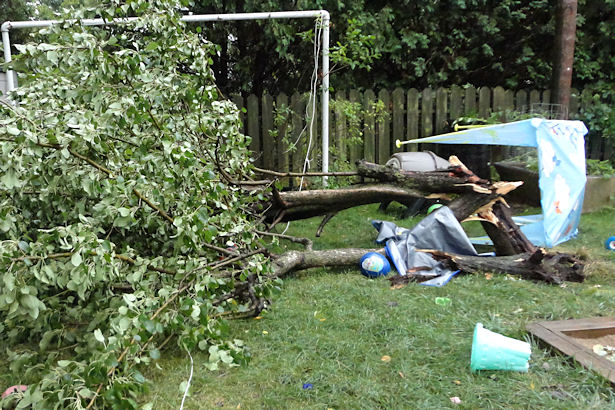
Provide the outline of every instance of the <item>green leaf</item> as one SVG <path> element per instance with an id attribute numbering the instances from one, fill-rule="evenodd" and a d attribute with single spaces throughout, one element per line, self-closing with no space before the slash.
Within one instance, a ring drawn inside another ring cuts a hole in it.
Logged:
<path id="1" fill-rule="evenodd" d="M 94 336 L 96 340 L 102 343 L 106 342 L 105 341 L 105 339 L 103 335 L 101 330 L 100 329 L 96 329 L 94 332 Z"/>
<path id="2" fill-rule="evenodd" d="M 145 49 L 145 51 L 152 51 L 159 48 L 161 46 L 156 42 L 150 42 Z"/>
<path id="3" fill-rule="evenodd" d="M 32 295 L 28 294 L 24 294 L 19 297 L 20 306 L 21 304 L 26 310 L 29 316 L 33 319 L 37 318 L 40 310 L 44 310 L 45 306 L 39 299 Z"/>
<path id="4" fill-rule="evenodd" d="M 78 252 L 74 252 L 71 257 L 71 263 L 76 267 L 81 265 L 83 261 L 81 254 Z"/>
<path id="5" fill-rule="evenodd" d="M 15 136 L 20 135 L 21 131 L 19 128 L 9 125 L 6 128 L 6 132 L 7 130 L 8 134 L 13 135 Z"/>
<path id="6" fill-rule="evenodd" d="M 157 349 L 153 349 L 149 351 L 149 354 L 152 359 L 156 360 L 160 358 L 160 351 Z"/>

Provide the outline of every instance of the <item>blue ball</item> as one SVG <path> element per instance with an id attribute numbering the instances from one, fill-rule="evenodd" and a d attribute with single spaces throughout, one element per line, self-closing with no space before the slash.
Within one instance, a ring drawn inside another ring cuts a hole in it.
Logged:
<path id="1" fill-rule="evenodd" d="M 606 249 L 610 250 L 615 251 L 615 236 L 611 236 L 613 237 L 609 237 L 605 242 L 605 245 Z"/>
<path id="2" fill-rule="evenodd" d="M 362 257 L 360 261 L 360 265 L 361 273 L 367 277 L 374 278 L 379 276 L 383 276 L 388 274 L 390 270 L 390 265 L 388 260 L 383 255 L 373 252 L 368 252 Z"/>

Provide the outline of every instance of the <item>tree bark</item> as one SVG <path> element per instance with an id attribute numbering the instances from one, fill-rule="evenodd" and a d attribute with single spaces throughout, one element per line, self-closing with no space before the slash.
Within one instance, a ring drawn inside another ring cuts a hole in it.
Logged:
<path id="1" fill-rule="evenodd" d="M 544 281 L 548 283 L 559 284 L 565 281 L 582 282 L 585 278 L 583 271 L 584 263 L 572 255 L 559 253 L 549 253 L 542 249 L 536 249 L 535 251 L 516 255 L 496 257 L 488 257 L 457 255 L 435 250 L 423 250 L 433 255 L 436 260 L 443 261 L 450 270 L 460 270 L 467 273 L 478 272 L 489 272 L 516 275 L 531 280 Z"/>
<path id="2" fill-rule="evenodd" d="M 421 250 L 433 255 L 435 259 L 441 261 L 451 270 L 460 270 L 465 273 L 489 272 L 519 276 L 525 279 L 537 281 L 542 281 L 553 284 L 560 284 L 565 281 L 582 282 L 585 277 L 583 273 L 584 267 L 583 263 L 571 255 L 558 253 L 548 253 L 541 249 L 537 249 L 532 253 L 525 253 L 516 255 L 499 257 L 486 257 L 451 254 L 437 250 Z M 295 271 L 318 267 L 341 267 L 358 266 L 361 258 L 366 252 L 377 252 L 384 255 L 384 249 L 341 248 L 332 250 L 304 251 L 289 251 L 273 259 L 274 277 L 284 277 Z M 407 282 L 412 280 L 412 276 L 401 276 L 395 275 L 390 277 L 393 282 Z"/>
<path id="3" fill-rule="evenodd" d="M 576 26 L 577 0 L 558 0 L 556 12 L 556 26 L 553 68 L 553 83 L 552 103 L 560 105 L 565 109 L 561 111 L 558 119 L 568 119 L 568 111 L 570 99 L 570 93 L 574 55 Z"/>

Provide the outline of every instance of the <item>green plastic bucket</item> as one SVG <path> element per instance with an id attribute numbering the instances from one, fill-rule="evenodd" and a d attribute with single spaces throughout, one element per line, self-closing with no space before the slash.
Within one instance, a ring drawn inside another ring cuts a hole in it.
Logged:
<path id="1" fill-rule="evenodd" d="M 522 341 L 507 337 L 497 333 L 485 329 L 481 323 L 477 323 L 474 330 L 471 358 L 471 368 L 472 372 L 479 370 L 510 370 L 514 371 L 527 372 L 529 368 L 529 359 L 531 355 L 531 349 L 530 344 Z"/>

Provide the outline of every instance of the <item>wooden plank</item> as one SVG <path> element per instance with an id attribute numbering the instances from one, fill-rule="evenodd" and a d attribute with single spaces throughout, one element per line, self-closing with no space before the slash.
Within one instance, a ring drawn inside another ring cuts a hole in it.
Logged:
<path id="1" fill-rule="evenodd" d="M 602 317 L 598 318 L 592 318 L 546 322 L 530 323 L 525 328 L 533 335 L 549 344 L 558 350 L 572 357 L 583 366 L 599 373 L 612 382 L 615 382 L 615 364 L 607 359 L 596 355 L 589 348 L 574 338 L 582 336 L 586 338 L 592 335 L 598 336 L 607 335 L 613 335 L 615 326 L 615 317 Z"/>
<path id="2" fill-rule="evenodd" d="M 537 90 L 531 90 L 529 94 L 529 111 L 527 112 L 534 112 L 536 108 L 535 105 L 540 103 L 540 92 Z"/>
<path id="3" fill-rule="evenodd" d="M 513 91 L 511 90 L 505 90 L 504 99 L 504 109 L 507 111 L 514 111 L 515 99 L 515 95 Z"/>
<path id="4" fill-rule="evenodd" d="M 277 153 L 276 160 L 277 158 L 276 170 L 283 172 L 289 172 L 289 147 L 286 139 L 289 126 L 290 118 L 287 114 L 289 113 L 288 96 L 284 93 L 280 93 L 276 98 L 276 106 L 277 130 L 276 143 Z"/>
<path id="5" fill-rule="evenodd" d="M 378 99 L 383 103 L 384 109 L 383 113 L 379 117 L 377 123 L 377 150 L 376 155 L 378 164 L 384 164 L 389 159 L 391 151 L 391 137 L 390 133 L 391 129 L 390 122 L 391 124 L 391 101 L 389 91 L 383 88 L 378 94 Z"/>
<path id="6" fill-rule="evenodd" d="M 364 152 L 363 156 L 366 161 L 375 162 L 375 126 L 374 111 L 375 95 L 372 89 L 367 89 L 364 94 L 364 109 L 365 113 L 364 126 Z"/>
<path id="7" fill-rule="evenodd" d="M 419 138 L 419 91 L 413 88 L 407 91 L 407 116 L 406 139 L 410 140 Z M 407 151 L 417 151 L 417 144 L 408 144 L 403 146 L 402 147 Z"/>
<path id="8" fill-rule="evenodd" d="M 518 90 L 515 96 L 515 109 L 519 112 L 527 113 L 529 112 L 528 101 L 528 95 L 526 91 L 524 90 Z"/>
<path id="9" fill-rule="evenodd" d="M 247 99 L 247 134 L 251 137 L 250 148 L 252 152 L 252 157 L 255 158 L 255 164 L 258 166 L 262 166 L 262 157 L 259 120 L 259 98 L 255 95 L 251 94 Z"/>
<path id="10" fill-rule="evenodd" d="M 244 106 L 244 102 L 242 96 L 239 94 L 231 94 L 231 101 L 236 105 L 239 110 L 239 115 L 241 123 L 240 129 L 240 133 L 245 134 L 245 114 L 243 111 Z"/>
<path id="11" fill-rule="evenodd" d="M 476 101 L 477 90 L 474 86 L 470 85 L 465 89 L 464 102 L 464 115 L 470 116 L 477 115 L 478 113 Z"/>
<path id="12" fill-rule="evenodd" d="M 541 103 L 544 104 L 550 104 L 551 102 L 551 91 L 549 90 L 544 90 L 541 95 Z"/>
<path id="13" fill-rule="evenodd" d="M 273 128 L 273 97 L 268 94 L 264 94 L 262 98 L 262 119 L 263 163 L 264 168 L 269 169 L 274 169 L 274 164 L 275 146 L 272 134 Z"/>
<path id="14" fill-rule="evenodd" d="M 427 88 L 422 91 L 421 106 L 421 116 L 422 130 L 421 137 L 427 137 L 433 135 L 433 92 L 431 88 Z"/>
<path id="15" fill-rule="evenodd" d="M 497 86 L 493 91 L 493 101 L 492 105 L 493 109 L 493 112 L 497 113 L 501 118 L 501 114 L 505 108 L 505 91 L 503 87 L 499 86 Z"/>
<path id="16" fill-rule="evenodd" d="M 392 146 L 393 152 L 401 151 L 395 147 L 394 141 L 397 139 L 404 140 L 404 121 L 405 117 L 404 102 L 405 97 L 404 94 L 404 90 L 400 88 L 396 88 L 392 94 L 393 121 L 392 132 L 392 136 L 391 138 L 393 142 Z"/>
<path id="17" fill-rule="evenodd" d="M 346 120 L 343 105 L 346 100 L 346 96 L 344 91 L 337 91 L 335 95 L 335 143 L 337 155 L 337 161 L 344 162 L 347 160 L 347 135 Z M 337 169 L 340 169 L 341 164 L 338 164 Z"/>
<path id="18" fill-rule="evenodd" d="M 480 118 L 488 118 L 491 113 L 491 90 L 487 87 L 481 87 L 479 91 L 478 113 Z"/>
<path id="19" fill-rule="evenodd" d="M 452 86 L 450 90 L 450 120 L 451 124 L 457 119 L 462 116 L 462 98 L 463 90 L 458 86 Z"/>
<path id="20" fill-rule="evenodd" d="M 291 97 L 292 121 L 291 119 L 292 128 L 290 144 L 294 149 L 291 150 L 291 170 L 294 172 L 302 172 L 305 158 L 305 150 L 308 136 L 304 130 L 305 122 L 305 99 L 298 93 L 294 93 Z"/>
<path id="21" fill-rule="evenodd" d="M 444 88 L 441 87 L 436 90 L 436 103 L 435 126 L 435 130 L 436 134 L 440 134 L 446 132 L 447 123 L 448 117 L 448 91 Z"/>
<path id="22" fill-rule="evenodd" d="M 361 107 L 361 97 L 360 93 L 356 90 L 350 90 L 349 95 L 349 100 L 353 107 L 353 112 L 356 112 L 357 117 L 350 121 L 356 121 L 356 124 L 349 124 L 349 128 L 352 132 L 353 143 L 349 147 L 349 156 L 350 164 L 353 165 L 357 160 L 362 159 L 363 153 L 363 146 L 362 137 L 360 142 L 356 141 L 356 137 L 360 137 L 359 135 L 362 125 L 362 115 L 360 107 Z M 357 135 L 353 135 L 356 131 Z"/>

